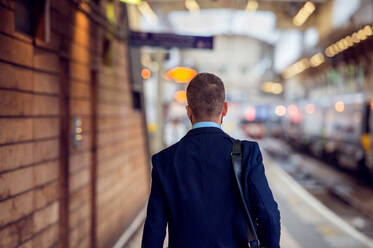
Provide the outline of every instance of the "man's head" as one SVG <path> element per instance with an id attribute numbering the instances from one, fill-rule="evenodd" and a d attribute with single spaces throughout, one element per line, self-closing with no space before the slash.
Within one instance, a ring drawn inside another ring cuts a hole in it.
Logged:
<path id="1" fill-rule="evenodd" d="M 210 73 L 199 73 L 191 80 L 186 90 L 188 106 L 186 107 L 188 116 L 190 120 L 194 123 L 200 121 L 212 121 L 216 122 L 221 123 L 222 117 L 226 115 L 228 106 L 227 102 L 225 102 L 225 91 L 223 82 L 220 78 Z"/>

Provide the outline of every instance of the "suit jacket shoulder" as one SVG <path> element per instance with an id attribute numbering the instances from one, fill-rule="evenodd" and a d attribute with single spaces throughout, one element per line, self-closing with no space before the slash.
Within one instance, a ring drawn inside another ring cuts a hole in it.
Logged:
<path id="1" fill-rule="evenodd" d="M 174 156 L 179 145 L 180 141 L 164 149 L 157 153 L 152 156 L 152 162 L 154 168 L 154 166 L 161 167 L 166 166 L 164 163 L 164 161 L 171 161 Z M 159 163 L 159 161 L 162 161 L 162 163 Z"/>

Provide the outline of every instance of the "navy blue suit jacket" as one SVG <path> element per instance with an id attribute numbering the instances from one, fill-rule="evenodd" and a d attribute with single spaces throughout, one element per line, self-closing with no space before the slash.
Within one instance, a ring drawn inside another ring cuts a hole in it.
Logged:
<path id="1" fill-rule="evenodd" d="M 248 247 L 248 242 L 245 213 L 235 181 L 230 155 L 234 139 L 219 128 L 211 127 L 191 129 L 179 142 L 163 150 L 152 157 L 152 183 L 143 235 L 142 248 L 162 248 L 165 237 L 167 223 L 169 232 L 169 248 L 240 248 Z M 242 182 L 245 197 L 253 219 L 258 218 L 258 236 L 263 245 L 269 248 L 278 248 L 280 237 L 280 214 L 265 176 L 260 149 L 257 142 L 243 141 Z"/>

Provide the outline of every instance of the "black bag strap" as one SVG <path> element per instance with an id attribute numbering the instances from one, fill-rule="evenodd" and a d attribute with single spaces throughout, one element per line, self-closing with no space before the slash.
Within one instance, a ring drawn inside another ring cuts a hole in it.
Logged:
<path id="1" fill-rule="evenodd" d="M 244 197 L 241 182 L 241 177 L 242 167 L 241 163 L 242 159 L 241 142 L 240 140 L 234 140 L 231 154 L 231 158 L 234 172 L 236 181 L 244 207 L 248 221 L 248 235 L 249 241 L 248 243 L 249 247 L 259 248 L 260 247 L 260 243 L 252 220 Z"/>

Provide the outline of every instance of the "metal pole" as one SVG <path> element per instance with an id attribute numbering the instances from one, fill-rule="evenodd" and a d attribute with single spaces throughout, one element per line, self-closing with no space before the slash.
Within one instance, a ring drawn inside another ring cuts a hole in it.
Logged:
<path id="1" fill-rule="evenodd" d="M 163 61 L 164 57 L 162 49 L 158 48 L 156 54 L 156 60 L 158 65 L 157 86 L 157 102 L 156 106 L 157 110 L 157 126 L 155 138 L 155 147 L 157 151 L 160 151 L 163 147 L 163 124 L 164 126 L 163 117 L 163 76 L 164 72 L 163 65 Z"/>

